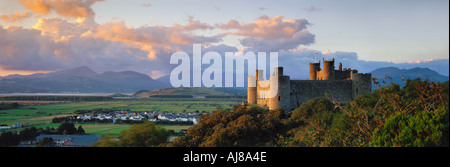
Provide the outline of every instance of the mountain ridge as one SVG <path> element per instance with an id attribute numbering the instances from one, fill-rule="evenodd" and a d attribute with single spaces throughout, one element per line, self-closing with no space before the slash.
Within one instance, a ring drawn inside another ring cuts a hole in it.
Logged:
<path id="1" fill-rule="evenodd" d="M 169 87 L 167 84 L 159 82 L 147 75 L 133 71 L 119 71 L 121 72 L 107 71 L 102 73 L 98 73 L 86 66 L 72 68 L 48 73 L 37 73 L 29 75 L 11 75 L 0 78 L 0 93 L 65 93 L 69 92 L 86 93 L 133 93 L 139 90 L 146 89 L 152 90 Z"/>
<path id="2" fill-rule="evenodd" d="M 413 80 L 419 78 L 422 80 L 428 79 L 430 81 L 440 82 L 444 82 L 449 80 L 449 76 L 445 76 L 438 73 L 428 68 L 422 68 L 418 67 L 407 69 L 400 69 L 396 67 L 383 67 L 372 71 L 371 73 L 373 78 L 377 78 L 378 82 L 382 83 L 382 81 L 385 81 L 387 86 L 388 85 L 393 82 L 400 85 L 400 86 L 404 86 L 406 83 L 402 80 L 405 79 L 409 79 Z M 373 90 L 379 87 L 374 84 L 372 84 L 372 86 Z M 386 77 L 389 76 L 389 78 Z"/>
<path id="3" fill-rule="evenodd" d="M 72 68 L 48 73 L 37 73 L 29 75 L 20 75 L 16 74 L 0 77 L 0 93 L 67 93 L 71 92 L 78 93 L 134 93 L 141 90 L 145 90 L 149 91 L 164 88 L 168 88 L 172 87 L 170 83 L 170 76 L 165 76 L 155 79 L 145 74 L 129 70 L 121 71 L 117 72 L 113 71 L 107 71 L 102 73 L 98 73 L 86 66 Z M 422 68 L 418 67 L 407 69 L 400 69 L 396 67 L 383 67 L 372 71 L 372 77 L 377 78 L 380 83 L 384 80 L 386 75 L 392 79 L 386 80 L 387 84 L 394 82 L 402 86 L 405 84 L 402 78 L 412 79 L 421 78 L 422 80 L 427 79 L 431 81 L 444 82 L 449 80 L 449 76 L 444 76 L 428 68 Z M 373 91 L 378 88 L 375 84 L 372 84 Z M 238 89 L 238 87 L 232 87 L 232 89 Z"/>

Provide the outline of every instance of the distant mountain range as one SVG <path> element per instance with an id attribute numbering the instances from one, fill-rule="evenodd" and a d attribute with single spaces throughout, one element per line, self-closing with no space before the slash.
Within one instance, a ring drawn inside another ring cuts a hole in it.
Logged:
<path id="1" fill-rule="evenodd" d="M 0 78 L 0 93 L 133 93 L 142 89 L 151 90 L 169 87 L 170 85 L 156 81 L 147 75 L 132 71 L 113 72 L 109 71 L 100 74 L 85 66 L 48 73 L 38 73 L 30 75 L 11 75 Z"/>
<path id="2" fill-rule="evenodd" d="M 146 96 L 158 93 L 158 91 L 150 91 L 159 89 L 172 87 L 170 83 L 170 76 L 164 76 L 155 80 L 144 74 L 132 71 L 113 72 L 111 71 L 98 73 L 85 66 L 48 73 L 38 73 L 30 75 L 11 75 L 0 78 L 0 93 L 133 93 L 144 89 L 141 95 Z M 395 67 L 384 67 L 372 71 L 372 77 L 376 77 L 380 82 L 384 80 L 386 75 L 393 78 L 386 83 L 394 82 L 403 86 L 405 84 L 402 79 L 402 75 L 406 78 L 413 79 L 419 78 L 423 79 L 427 78 L 431 81 L 446 82 L 450 77 L 441 75 L 434 71 L 426 68 L 399 69 Z M 231 95 L 226 93 L 227 92 L 232 94 L 246 92 L 245 86 L 239 90 L 235 90 L 227 88 L 217 88 L 213 91 L 202 89 L 194 89 L 190 90 L 180 89 L 176 90 L 176 94 L 184 93 L 194 91 L 200 96 L 203 92 L 208 95 Z M 175 90 L 166 89 L 159 93 L 160 94 L 169 94 Z M 374 84 L 373 89 L 377 88 Z"/>
<path id="3" fill-rule="evenodd" d="M 449 80 L 449 78 L 450 77 L 441 75 L 435 71 L 432 70 L 428 68 L 420 68 L 418 67 L 410 69 L 401 69 L 394 67 L 382 67 L 384 68 L 379 68 L 371 72 L 372 73 L 372 77 L 377 78 L 380 83 L 381 83 L 384 79 L 388 86 L 391 82 L 392 82 L 396 83 L 403 87 L 406 83 L 403 80 L 403 78 L 413 80 L 417 78 L 421 78 L 423 80 L 427 79 L 430 81 L 440 82 L 444 82 Z M 372 88 L 376 90 L 377 86 L 373 84 Z M 385 76 L 388 76 L 392 79 L 389 79 Z"/>

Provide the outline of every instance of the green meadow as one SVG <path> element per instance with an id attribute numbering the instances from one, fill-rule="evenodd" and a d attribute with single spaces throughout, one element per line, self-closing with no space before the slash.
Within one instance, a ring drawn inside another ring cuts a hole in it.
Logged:
<path id="1" fill-rule="evenodd" d="M 162 112 L 211 112 L 219 108 L 225 109 L 232 108 L 233 105 L 239 104 L 243 101 L 239 99 L 200 99 L 190 98 L 186 99 L 178 98 L 150 98 L 148 99 L 125 99 L 106 101 L 95 101 L 75 102 L 52 104 L 42 104 L 31 106 L 25 105 L 16 109 L 0 110 L 0 124 L 5 124 L 9 126 L 19 123 L 25 123 L 38 128 L 53 127 L 57 128 L 60 124 L 52 124 L 52 119 L 55 117 L 60 117 L 74 115 L 74 111 L 79 110 L 105 109 L 122 110 L 126 110 L 136 112 L 155 111 Z M 117 125 L 111 124 L 76 124 L 76 128 L 81 125 L 85 131 L 87 133 L 99 135 L 110 134 L 118 135 L 122 130 L 129 129 L 132 125 L 122 124 Z M 189 128 L 189 126 L 169 125 L 157 125 L 160 127 L 177 131 Z M 21 129 L 13 129 L 17 131 Z"/>

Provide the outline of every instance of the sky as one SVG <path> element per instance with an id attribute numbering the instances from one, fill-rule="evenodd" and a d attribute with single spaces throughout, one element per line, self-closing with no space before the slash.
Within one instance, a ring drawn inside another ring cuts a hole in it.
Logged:
<path id="1" fill-rule="evenodd" d="M 128 0 L 1 0 L 0 4 L 0 76 L 15 74 L 25 75 L 40 72 L 48 72 L 81 66 L 87 66 L 98 72 L 131 70 L 143 73 L 155 78 L 168 75 L 174 66 L 169 64 L 170 55 L 180 50 L 191 54 L 193 43 L 199 43 L 207 50 L 223 52 L 227 51 L 238 52 L 279 52 L 279 64 L 285 67 L 287 74 L 297 78 L 306 78 L 309 62 L 314 61 L 314 54 L 318 51 L 318 59 L 335 57 L 337 62 L 342 62 L 344 66 L 364 72 L 369 72 L 377 68 L 391 66 L 402 68 L 426 67 L 448 76 L 449 42 L 449 1 L 445 0 L 299 0 L 292 1 L 286 0 L 275 1 L 267 0 Z"/>

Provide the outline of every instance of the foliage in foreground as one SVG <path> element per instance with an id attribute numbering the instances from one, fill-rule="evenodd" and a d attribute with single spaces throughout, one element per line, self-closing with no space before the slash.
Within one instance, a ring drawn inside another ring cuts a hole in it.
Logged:
<path id="1" fill-rule="evenodd" d="M 382 128 L 375 129 L 372 142 L 371 141 L 370 146 L 380 146 L 389 147 L 393 146 L 398 147 L 407 147 L 411 146 L 416 147 L 428 147 L 443 146 L 448 147 L 449 137 L 448 139 L 449 129 L 449 113 L 448 106 L 443 106 L 437 110 L 433 112 L 420 112 L 413 116 L 411 115 L 404 115 L 400 114 L 389 118 Z"/>
<path id="2" fill-rule="evenodd" d="M 227 109 L 227 110 L 218 109 L 210 115 L 202 115 L 198 124 L 188 129 L 187 134 L 174 140 L 171 146 L 182 147 L 232 147 L 255 146 L 272 146 L 276 144 L 277 135 L 284 133 L 285 128 L 283 120 L 284 116 L 284 112 L 280 110 L 270 111 L 266 109 L 258 107 L 250 107 L 245 105 L 243 106 L 234 106 L 232 110 Z"/>
<path id="3" fill-rule="evenodd" d="M 94 143 L 93 147 L 146 147 L 163 146 L 167 143 L 170 132 L 164 129 L 155 127 L 155 123 L 146 121 L 141 124 L 133 124 L 130 130 L 126 130 L 122 131 L 118 137 L 111 135 L 105 135 L 101 137 L 99 142 Z"/>

